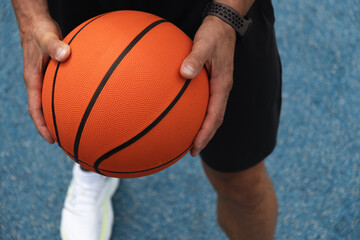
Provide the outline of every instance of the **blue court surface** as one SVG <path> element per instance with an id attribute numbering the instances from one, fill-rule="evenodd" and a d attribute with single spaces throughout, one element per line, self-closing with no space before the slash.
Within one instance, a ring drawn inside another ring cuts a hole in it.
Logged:
<path id="1" fill-rule="evenodd" d="M 317 239 L 336 240 L 345 239 L 360 240 L 360 0 L 336 0 L 274 0 L 277 38 L 283 65 L 283 106 L 277 148 L 266 161 L 268 170 L 274 182 L 279 202 L 279 214 L 276 236 L 277 240 L 291 240 Z M 73 163 L 56 145 L 49 145 L 39 136 L 28 114 L 26 90 L 22 78 L 22 56 L 17 27 L 9 0 L 0 0 L 0 240 L 38 240 L 59 239 L 60 212 L 71 175 Z M 188 155 L 175 165 L 160 173 L 144 178 L 123 180 L 114 198 L 114 205 L 116 216 L 112 240 L 146 239 L 220 240 L 226 238 L 216 223 L 215 210 L 215 195 L 202 170 L 200 160 Z"/>

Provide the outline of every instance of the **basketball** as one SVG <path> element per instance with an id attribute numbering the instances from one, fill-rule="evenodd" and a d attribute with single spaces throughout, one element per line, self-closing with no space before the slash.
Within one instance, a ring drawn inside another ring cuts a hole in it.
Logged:
<path id="1" fill-rule="evenodd" d="M 87 169 L 107 176 L 121 178 L 131 178 L 149 175 L 167 168 L 179 160 L 189 151 L 205 117 L 209 95 L 209 81 L 204 68 L 195 79 L 184 79 L 180 74 L 180 68 L 183 61 L 191 51 L 192 45 L 191 39 L 173 24 L 155 15 L 137 11 L 117 11 L 100 15 L 81 24 L 62 40 L 71 46 L 71 54 L 67 61 L 62 63 L 50 60 L 45 73 L 42 92 L 43 112 L 47 126 L 52 136 L 64 152 L 75 161 Z"/>

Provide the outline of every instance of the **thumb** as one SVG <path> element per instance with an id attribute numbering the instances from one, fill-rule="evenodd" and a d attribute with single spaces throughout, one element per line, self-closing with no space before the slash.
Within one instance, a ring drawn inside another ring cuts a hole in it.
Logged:
<path id="1" fill-rule="evenodd" d="M 213 51 L 210 43 L 203 41 L 195 41 L 192 50 L 188 56 L 186 57 L 181 66 L 180 73 L 185 79 L 191 79 L 198 75 L 203 67 L 205 63 L 210 57 Z"/>
<path id="2" fill-rule="evenodd" d="M 66 60 L 70 55 L 70 46 L 67 44 L 61 41 L 58 36 L 52 33 L 47 33 L 44 37 L 42 43 L 42 47 L 45 53 L 46 53 L 53 59 L 57 61 L 62 62 Z"/>

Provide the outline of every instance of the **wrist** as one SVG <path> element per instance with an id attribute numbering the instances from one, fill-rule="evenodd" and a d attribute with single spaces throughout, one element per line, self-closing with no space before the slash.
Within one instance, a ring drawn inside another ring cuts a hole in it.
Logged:
<path id="1" fill-rule="evenodd" d="M 207 4 L 207 5 L 203 13 L 203 16 L 214 16 L 219 19 L 220 19 L 229 26 L 230 26 L 237 32 L 240 37 L 242 37 L 247 33 L 250 28 L 252 24 L 252 20 L 251 19 L 246 17 L 242 17 L 235 9 L 228 5 L 217 1 L 212 1 Z"/>
<path id="2" fill-rule="evenodd" d="M 230 25 L 219 18 L 218 17 L 211 15 L 209 15 L 205 17 L 204 20 L 212 22 L 217 25 L 221 29 L 224 31 L 223 34 L 236 36 L 236 32 L 234 28 Z"/>
<path id="3" fill-rule="evenodd" d="M 238 12 L 241 17 L 247 16 L 246 15 L 247 13 L 250 8 L 254 2 L 256 0 L 245 0 L 241 1 L 237 0 L 214 0 L 214 2 L 216 2 L 224 4 L 229 6 Z"/>
<path id="4" fill-rule="evenodd" d="M 32 31 L 40 22 L 52 20 L 51 19 L 48 9 L 47 2 L 46 0 L 35 1 L 29 0 L 12 0 L 12 4 L 19 28 L 20 36 Z"/>

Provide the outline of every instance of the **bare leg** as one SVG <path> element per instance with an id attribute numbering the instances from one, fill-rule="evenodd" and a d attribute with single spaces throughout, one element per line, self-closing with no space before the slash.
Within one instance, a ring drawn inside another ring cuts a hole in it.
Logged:
<path id="1" fill-rule="evenodd" d="M 217 202 L 217 214 L 219 224 L 224 231 L 231 240 L 269 240 L 274 239 L 277 214 L 277 201 L 274 189 L 271 181 L 266 171 L 264 161 L 257 165 L 244 171 L 235 173 L 223 173 L 215 171 L 204 164 L 203 165 L 205 172 L 218 195 Z"/>

